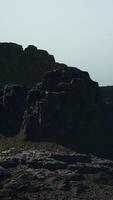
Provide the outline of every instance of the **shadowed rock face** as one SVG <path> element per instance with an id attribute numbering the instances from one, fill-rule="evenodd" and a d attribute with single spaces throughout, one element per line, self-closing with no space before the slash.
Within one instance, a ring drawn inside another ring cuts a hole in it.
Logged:
<path id="1" fill-rule="evenodd" d="M 108 104 L 113 104 L 113 86 L 104 86 L 102 87 L 101 85 L 100 90 L 101 94 L 105 103 Z"/>
<path id="2" fill-rule="evenodd" d="M 55 60 L 53 56 L 48 54 L 48 52 L 43 50 L 39 50 L 34 46 L 31 45 L 29 46 L 24 50 L 23 50 L 22 46 L 14 43 L 0 43 L 0 75 L 1 73 L 0 81 L 1 87 L 5 85 L 6 84 L 12 83 L 15 84 L 20 84 L 24 85 L 28 87 L 32 87 L 36 82 L 41 81 L 42 78 L 45 72 L 49 71 L 47 70 L 52 70 L 55 66 Z M 26 77 L 27 75 L 27 79 Z"/>
<path id="3" fill-rule="evenodd" d="M 106 97 L 107 94 L 105 90 L 103 96 L 101 93 L 97 82 L 92 81 L 88 73 L 72 67 L 69 67 L 64 64 L 56 63 L 53 56 L 48 54 L 48 52 L 43 50 L 39 50 L 34 46 L 30 45 L 24 51 L 22 46 L 12 43 L 0 43 L 0 83 L 3 89 L 0 90 L 0 132 L 9 136 L 17 134 L 21 130 L 23 129 L 25 134 L 26 139 L 35 140 L 46 140 L 50 139 L 54 141 L 69 143 L 71 147 L 86 147 L 89 149 L 101 146 L 104 148 L 113 146 L 113 128 L 112 124 L 113 120 L 113 104 Z M 28 88 L 36 85 L 32 91 L 21 85 L 24 85 Z M 103 103 L 101 95 L 105 98 Z M 17 83 L 12 85 L 5 83 Z M 103 91 L 101 87 L 101 92 Z"/>
<path id="4" fill-rule="evenodd" d="M 38 90 L 34 91 L 34 94 L 29 94 L 27 98 L 27 102 L 28 106 L 24 116 L 24 126 L 25 132 L 27 139 L 39 139 L 57 136 L 58 137 L 63 135 L 65 137 L 68 133 L 68 136 L 72 134 L 77 134 L 79 126 L 81 127 L 80 123 L 85 123 L 85 126 L 88 126 L 87 121 L 88 116 L 92 109 L 96 110 L 96 108 L 102 103 L 100 94 L 98 84 L 90 79 L 89 74 L 76 68 L 68 67 L 63 69 L 57 69 L 47 73 L 43 79 Z"/>
<path id="5" fill-rule="evenodd" d="M 83 149 L 90 151 L 99 151 L 103 150 L 108 152 L 113 143 L 113 128 L 112 124 L 113 120 L 113 105 L 104 103 L 101 96 L 99 87 L 97 83 L 91 80 L 88 73 L 80 70 L 76 68 L 68 67 L 58 69 L 48 72 L 44 77 L 42 82 L 38 85 L 37 89 L 29 91 L 27 98 L 27 104 L 23 119 L 23 128 L 25 133 L 26 139 L 35 140 L 49 140 L 56 141 L 68 146 L 73 147 L 78 147 L 78 149 Z"/>
<path id="6" fill-rule="evenodd" d="M 22 121 L 23 114 L 25 110 L 26 106 L 26 99 L 27 89 L 24 87 L 20 85 L 6 85 L 2 91 L 1 90 L 0 105 L 0 132 L 5 134 L 8 135 L 8 136 L 17 134 L 20 130 L 20 128 Z"/>
<path id="7" fill-rule="evenodd" d="M 70 67 L 66 67 L 68 68 L 61 69 L 57 69 L 47 73 L 44 78 L 42 83 L 41 90 L 44 91 L 52 92 L 57 93 L 62 92 L 66 92 L 68 96 L 76 102 L 77 100 L 78 102 L 78 104 L 84 103 L 89 105 L 90 104 L 96 104 L 100 102 L 100 97 L 98 83 L 95 82 L 91 80 L 88 73 L 80 70 L 76 68 Z"/>

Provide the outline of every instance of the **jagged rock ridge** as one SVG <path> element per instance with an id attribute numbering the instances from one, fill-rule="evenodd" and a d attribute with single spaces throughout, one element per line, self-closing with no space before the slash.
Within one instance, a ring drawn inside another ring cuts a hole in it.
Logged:
<path id="1" fill-rule="evenodd" d="M 43 77 L 44 73 L 50 70 L 54 69 L 56 63 L 54 58 L 51 54 L 50 56 L 47 51 L 38 49 L 34 46 L 33 45 L 29 45 L 27 48 L 23 49 L 24 48 L 20 45 L 13 43 L 0 43 L 0 76 L 1 74 L 0 81 L 0 87 L 2 87 L 6 84 L 12 83 L 15 84 L 21 84 L 28 87 L 32 87 L 36 82 L 41 81 L 42 77 Z M 27 75 L 27 79 L 26 77 Z"/>
<path id="2" fill-rule="evenodd" d="M 43 80 L 39 87 L 35 92 L 35 100 L 31 101 L 31 96 L 33 96 L 32 92 L 28 94 L 27 99 L 27 109 L 25 113 L 24 120 L 25 128 L 24 126 L 26 132 L 27 138 L 32 139 L 47 137 L 51 137 L 52 133 L 59 135 L 71 133 L 76 134 L 77 123 L 80 123 L 81 120 L 85 120 L 80 117 L 89 109 L 90 110 L 91 108 L 101 104 L 101 96 L 100 96 L 98 84 L 90 79 L 89 74 L 80 70 L 76 68 L 68 67 L 64 69 L 57 69 L 47 73 L 43 79 Z"/>
<path id="3" fill-rule="evenodd" d="M 14 135 L 23 130 L 26 139 L 35 140 L 46 140 L 51 139 L 55 141 L 68 143 L 68 145 L 78 146 L 78 148 L 83 148 L 94 149 L 98 147 L 107 148 L 113 144 L 113 128 L 112 124 L 113 118 L 113 104 L 107 104 L 103 102 L 101 93 L 100 92 L 98 84 L 91 79 L 88 73 L 73 67 L 69 67 L 64 64 L 56 63 L 53 56 L 49 55 L 46 51 L 40 50 L 33 46 L 30 46 L 24 50 L 20 45 L 9 43 L 0 44 L 0 58 L 1 74 L 5 74 L 0 79 L 1 85 L 5 84 L 5 80 L 23 84 L 26 86 L 16 85 L 7 85 L 1 89 L 0 94 L 0 132 L 9 136 Z M 27 88 L 32 85 L 35 86 L 31 89 Z M 37 82 L 39 84 L 33 84 Z"/>

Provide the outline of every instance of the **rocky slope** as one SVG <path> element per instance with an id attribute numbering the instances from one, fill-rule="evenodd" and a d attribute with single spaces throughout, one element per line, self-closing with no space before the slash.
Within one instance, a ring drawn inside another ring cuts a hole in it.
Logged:
<path id="1" fill-rule="evenodd" d="M 98 200 L 102 199 L 113 200 L 113 124 L 113 103 L 106 101 L 106 93 L 104 97 L 99 88 L 98 83 L 92 80 L 88 73 L 72 67 L 68 67 L 63 64 L 56 63 L 53 56 L 49 55 L 46 51 L 40 50 L 33 46 L 30 46 L 24 50 L 20 45 L 9 43 L 0 43 L 0 70 L 1 77 L 0 82 L 2 87 L 0 91 L 0 133 L 9 137 L 14 136 L 20 132 L 24 135 L 24 145 L 28 140 L 37 141 L 45 141 L 54 142 L 70 148 L 62 151 L 58 149 L 49 151 L 45 149 L 30 148 L 26 151 L 24 146 L 21 149 L 15 148 L 0 152 L 0 199 L 5 200 L 18 200 L 53 199 L 57 200 L 70 199 L 72 200 L 77 199 Z M 98 154 L 106 156 L 107 159 L 96 156 Z M 78 153 L 74 152 L 75 148 L 79 152 L 83 152 L 88 154 Z M 16 142 L 15 147 L 18 143 L 18 140 L 11 140 Z M 10 84 L 4 85 L 7 83 L 14 83 Z M 28 88 L 32 86 L 34 88 Z"/>
<path id="2" fill-rule="evenodd" d="M 0 199 L 5 200 L 19 200 L 23 199 L 28 200 L 43 200 L 47 199 L 72 200 L 78 199 L 89 200 L 113 200 L 113 161 L 111 160 L 105 159 L 92 155 L 81 154 L 67 150 L 66 152 L 57 150 L 55 152 L 51 151 L 38 150 L 34 149 L 30 149 L 27 151 L 21 149 L 20 151 L 16 152 L 16 149 L 9 149 L 8 151 L 4 151 L 0 153 Z"/>

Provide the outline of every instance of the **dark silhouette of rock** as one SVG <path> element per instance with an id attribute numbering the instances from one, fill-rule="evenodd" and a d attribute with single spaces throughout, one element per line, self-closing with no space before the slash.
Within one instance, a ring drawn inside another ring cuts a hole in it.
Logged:
<path id="1" fill-rule="evenodd" d="M 35 140 L 49 140 L 56 141 L 68 146 L 80 148 L 81 150 L 100 151 L 109 148 L 113 143 L 113 128 L 112 124 L 113 118 L 113 104 L 106 104 L 103 100 L 98 83 L 92 81 L 88 73 L 72 67 L 62 67 L 46 73 L 41 83 L 36 86 L 33 90 L 29 91 L 27 98 L 27 108 L 24 114 L 23 121 L 23 127 L 25 134 L 26 139 Z"/>
<path id="2" fill-rule="evenodd" d="M 113 104 L 113 86 L 104 86 L 102 87 L 101 85 L 100 90 L 100 92 L 103 98 L 103 101 L 107 104 Z"/>
<path id="3" fill-rule="evenodd" d="M 24 126 L 25 132 L 27 139 L 36 139 L 52 137 L 60 135 L 74 134 L 76 135 L 78 127 L 80 126 L 80 122 L 84 122 L 88 116 L 87 111 L 92 113 L 91 109 L 101 104 L 101 96 L 100 96 L 98 84 L 90 79 L 89 74 L 78 69 L 70 67 L 58 69 L 48 72 L 43 79 L 43 80 L 38 89 L 36 89 L 34 93 L 30 93 L 32 97 L 32 100 L 27 109 L 24 116 Z M 30 99 L 29 95 L 26 99 Z"/>
<path id="4" fill-rule="evenodd" d="M 25 110 L 26 106 L 26 99 L 27 89 L 24 87 L 20 85 L 6 85 L 4 88 L 3 92 L 2 90 L 1 102 L 0 119 L 1 123 L 0 125 L 0 129 L 1 133 L 4 133 L 9 135 L 9 136 L 14 134 L 14 135 L 20 131 L 20 128 L 22 121 L 23 114 Z"/>
<path id="5" fill-rule="evenodd" d="M 55 66 L 55 60 L 53 56 L 48 54 L 48 52 L 43 50 L 39 50 L 34 46 L 32 45 L 28 46 L 24 51 L 22 47 L 23 46 L 13 43 L 0 43 L 0 73 L 1 75 L 0 80 L 0 84 L 2 88 L 5 85 L 10 83 L 15 84 L 20 84 L 24 85 L 28 87 L 33 87 L 34 84 L 36 84 L 36 82 L 41 81 L 42 78 L 45 72 L 49 71 L 47 70 L 52 70 Z"/>
<path id="6" fill-rule="evenodd" d="M 113 141 L 113 125 L 112 127 L 113 117 L 112 87 L 103 88 L 99 88 L 98 83 L 93 81 L 90 77 L 88 73 L 73 67 L 69 67 L 62 63 L 57 63 L 52 55 L 49 55 L 47 51 L 38 49 L 34 46 L 30 45 L 25 49 L 23 50 L 22 46 L 14 43 L 0 43 L 0 85 L 0 132 L 9 136 L 17 134 L 20 130 L 24 129 L 25 137 L 26 139 L 35 140 L 50 140 L 59 142 L 63 142 L 68 145 L 82 149 L 86 148 L 91 150 L 100 148 L 101 151 L 102 147 L 107 153 L 109 151 L 108 147 L 112 147 Z M 8 83 L 13 83 L 12 85 Z"/>

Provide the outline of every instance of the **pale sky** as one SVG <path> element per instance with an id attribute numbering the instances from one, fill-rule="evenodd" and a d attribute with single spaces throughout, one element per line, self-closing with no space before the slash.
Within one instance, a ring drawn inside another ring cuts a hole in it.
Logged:
<path id="1" fill-rule="evenodd" d="M 62 62 L 70 66 L 74 66 L 84 70 L 88 71 L 92 79 L 99 82 L 99 85 L 113 85 L 113 0 L 0 0 L 0 42 L 13 42 L 21 44 L 25 47 L 31 44 L 35 45 L 38 48 L 47 50 L 49 53 L 54 55 L 57 62 Z"/>

